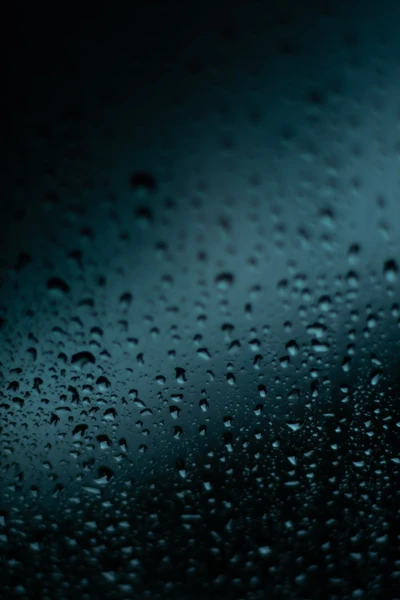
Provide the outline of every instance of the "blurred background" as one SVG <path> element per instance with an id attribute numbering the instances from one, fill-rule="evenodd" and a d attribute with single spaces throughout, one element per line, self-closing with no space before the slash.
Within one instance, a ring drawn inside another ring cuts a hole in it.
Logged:
<path id="1" fill-rule="evenodd" d="M 222 600 L 400 598 L 399 478 L 400 470 L 399 344 L 400 136 L 400 7 L 397 2 L 294 1 L 194 2 L 187 3 L 145 1 L 102 7 L 14 7 L 4 16 L 2 48 L 2 133 L 3 145 L 0 235 L 0 557 L 2 598 Z"/>

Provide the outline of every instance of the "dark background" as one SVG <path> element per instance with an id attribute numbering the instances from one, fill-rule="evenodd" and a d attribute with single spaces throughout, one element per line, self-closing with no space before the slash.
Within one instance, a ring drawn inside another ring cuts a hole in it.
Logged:
<path id="1" fill-rule="evenodd" d="M 397 33 L 400 14 L 396 2 L 314 2 L 139 2 L 95 8 L 64 6 L 8 7 L 2 22 L 2 135 L 3 145 L 0 244 L 0 544 L 1 598 L 247 598 L 399 598 L 400 562 L 398 526 L 400 454 L 398 265 L 400 221 L 399 186 L 400 44 Z"/>

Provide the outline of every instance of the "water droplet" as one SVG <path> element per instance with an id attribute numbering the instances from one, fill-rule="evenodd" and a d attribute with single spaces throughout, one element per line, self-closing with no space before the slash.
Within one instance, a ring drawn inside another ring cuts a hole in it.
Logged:
<path id="1" fill-rule="evenodd" d="M 372 374 L 370 382 L 372 386 L 376 386 L 378 383 L 382 375 L 382 371 L 381 370 L 377 370 L 372 373 Z"/>
<path id="2" fill-rule="evenodd" d="M 258 390 L 261 397 L 266 397 L 267 393 L 267 391 L 265 385 L 261 384 L 258 386 Z"/>
<path id="3" fill-rule="evenodd" d="M 349 247 L 348 254 L 348 259 L 349 263 L 351 266 L 355 266 L 358 262 L 360 253 L 360 248 L 359 244 L 355 243 Z"/>
<path id="4" fill-rule="evenodd" d="M 93 364 L 97 361 L 96 360 L 94 356 L 91 352 L 86 351 L 82 351 L 73 355 L 71 359 L 71 363 L 76 366 L 82 368 L 88 364 Z"/>
<path id="5" fill-rule="evenodd" d="M 299 349 L 297 343 L 293 340 L 291 340 L 286 344 L 286 348 L 288 352 L 289 356 L 295 357 L 298 352 Z"/>
<path id="6" fill-rule="evenodd" d="M 170 406 L 170 413 L 172 418 L 176 420 L 179 416 L 180 412 L 180 408 L 176 406 Z"/>
<path id="7" fill-rule="evenodd" d="M 47 288 L 52 297 L 57 298 L 61 298 L 68 294 L 70 290 L 69 286 L 63 279 L 56 277 L 52 277 L 47 282 Z"/>
<path id="8" fill-rule="evenodd" d="M 206 398 L 204 398 L 200 400 L 199 405 L 202 411 L 205 412 L 208 410 L 209 406 L 208 402 Z"/>
<path id="9" fill-rule="evenodd" d="M 265 558 L 271 554 L 272 552 L 271 548 L 268 546 L 260 546 L 260 547 L 258 550 L 259 554 L 264 558 Z"/>
<path id="10" fill-rule="evenodd" d="M 301 425 L 297 423 L 287 423 L 287 426 L 293 431 L 298 431 L 301 427 Z"/>
<path id="11" fill-rule="evenodd" d="M 384 274 L 386 278 L 389 283 L 393 283 L 396 281 L 398 274 L 398 266 L 396 261 L 392 259 L 391 260 L 387 260 L 384 264 Z"/>
<path id="12" fill-rule="evenodd" d="M 145 194 L 150 194 L 155 192 L 157 188 L 155 177 L 151 173 L 147 171 L 138 171 L 133 173 L 130 180 L 130 184 L 133 190 L 140 193 Z"/>
<path id="13" fill-rule="evenodd" d="M 123 312 L 126 312 L 131 304 L 132 300 L 132 295 L 130 292 L 126 292 L 121 295 L 119 300 L 120 304 L 120 307 Z"/>
<path id="14" fill-rule="evenodd" d="M 227 290 L 233 285 L 234 281 L 234 277 L 232 273 L 226 272 L 222 272 L 224 273 L 221 273 L 215 277 L 215 281 L 216 285 L 219 290 Z"/>
<path id="15" fill-rule="evenodd" d="M 231 386 L 235 385 L 235 381 L 236 383 L 235 377 L 233 373 L 227 373 L 226 378 L 228 384 L 233 385 Z"/>
<path id="16" fill-rule="evenodd" d="M 327 312 L 331 309 L 332 303 L 332 301 L 330 297 L 326 295 L 324 295 L 319 299 L 318 304 L 318 308 L 323 312 Z"/>

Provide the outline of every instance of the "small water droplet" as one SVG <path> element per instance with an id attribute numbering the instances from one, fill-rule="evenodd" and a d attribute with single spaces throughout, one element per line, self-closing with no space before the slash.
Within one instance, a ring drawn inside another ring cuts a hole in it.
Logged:
<path id="1" fill-rule="evenodd" d="M 381 370 L 377 370 L 372 373 L 372 374 L 370 382 L 372 386 L 376 386 L 378 383 L 382 375 L 382 371 Z"/>
<path id="2" fill-rule="evenodd" d="M 224 273 L 221 273 L 215 277 L 215 281 L 216 285 L 219 290 L 227 290 L 233 285 L 234 281 L 234 277 L 232 273 L 226 272 L 222 272 Z"/>
<path id="3" fill-rule="evenodd" d="M 62 279 L 58 277 L 52 277 L 47 282 L 47 288 L 51 296 L 55 298 L 61 298 L 68 294 L 70 290 L 69 285 Z"/>
<path id="4" fill-rule="evenodd" d="M 398 266 L 396 261 L 392 259 L 391 260 L 387 260 L 384 265 L 384 274 L 386 278 L 389 283 L 393 283 L 396 281 L 398 274 Z"/>

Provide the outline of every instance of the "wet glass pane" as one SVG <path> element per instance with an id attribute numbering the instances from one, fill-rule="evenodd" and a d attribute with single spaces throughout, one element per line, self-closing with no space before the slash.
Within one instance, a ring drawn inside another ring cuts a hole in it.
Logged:
<path id="1" fill-rule="evenodd" d="M 400 150 L 400 14 L 397 2 L 316 1 L 250 2 L 133 3 L 119 11 L 100 8 L 89 16 L 32 9 L 9 12 L 5 44 L 3 136 L 0 248 L 0 598 L 223 600 L 400 598 L 399 477 L 400 473 L 399 330 Z"/>

